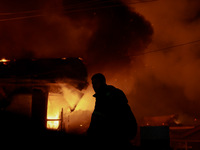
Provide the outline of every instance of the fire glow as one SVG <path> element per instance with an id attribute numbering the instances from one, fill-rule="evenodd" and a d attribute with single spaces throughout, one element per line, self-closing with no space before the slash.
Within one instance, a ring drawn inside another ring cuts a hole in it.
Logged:
<path id="1" fill-rule="evenodd" d="M 55 105 L 54 107 L 54 102 L 55 104 L 56 100 L 61 98 L 61 95 L 50 93 L 49 92 L 48 100 L 47 115 L 47 128 L 50 129 L 58 129 L 59 127 L 59 123 L 60 125 L 59 121 L 50 121 L 48 120 L 55 119 L 59 119 L 60 116 L 61 118 L 60 113 L 60 109 L 59 105 Z"/>
<path id="2" fill-rule="evenodd" d="M 9 60 L 8 60 L 4 58 L 3 57 L 0 61 L 1 62 L 5 63 L 11 61 Z"/>
<path id="3" fill-rule="evenodd" d="M 70 86 L 66 86 L 63 84 L 59 84 L 60 90 L 60 91 L 56 93 L 50 92 L 48 96 L 48 100 L 47 115 L 47 129 L 59 130 L 63 130 L 63 129 L 65 126 L 65 119 L 66 117 L 67 119 L 71 112 L 75 111 L 76 108 L 83 95 L 83 93 L 75 88 Z M 79 110 L 81 106 L 79 104 Z M 82 103 L 81 105 L 83 105 Z"/>
<path id="4" fill-rule="evenodd" d="M 8 62 L 10 62 L 10 60 L 3 58 L 1 60 L 0 58 L 0 63 L 4 63 L 2 64 L 7 65 Z"/>

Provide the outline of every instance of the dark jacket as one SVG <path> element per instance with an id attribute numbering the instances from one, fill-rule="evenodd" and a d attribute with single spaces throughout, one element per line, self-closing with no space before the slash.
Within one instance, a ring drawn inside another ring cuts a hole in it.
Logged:
<path id="1" fill-rule="evenodd" d="M 130 139 L 135 137 L 137 132 L 137 123 L 135 117 L 132 112 L 128 104 L 128 101 L 125 95 L 121 90 L 109 85 L 107 85 L 95 94 L 94 97 L 96 98 L 96 102 L 94 111 L 92 115 L 91 120 L 90 126 L 88 130 L 88 134 L 92 136 L 103 136 L 109 138 L 117 138 Z"/>

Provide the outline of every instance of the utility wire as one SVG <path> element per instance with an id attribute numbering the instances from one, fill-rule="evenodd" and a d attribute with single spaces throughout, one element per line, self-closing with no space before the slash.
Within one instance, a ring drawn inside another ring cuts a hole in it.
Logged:
<path id="1" fill-rule="evenodd" d="M 87 11 L 89 10 L 100 9 L 112 7 L 117 7 L 125 5 L 122 3 L 115 4 L 109 5 L 108 4 L 104 6 L 98 6 L 98 4 L 108 3 L 111 2 L 115 2 L 111 0 L 107 1 L 100 1 L 100 0 L 93 3 L 91 3 L 93 1 L 87 1 L 87 3 L 90 3 L 89 5 L 83 5 L 80 8 L 81 4 L 81 3 L 76 4 L 72 5 L 67 6 L 69 7 L 64 6 L 64 9 L 67 14 L 73 13 L 76 12 Z M 0 13 L 0 16 L 18 15 L 19 15 L 35 13 L 34 15 L 23 16 L 17 17 L 12 17 L 8 18 L 0 19 L 0 22 L 7 21 L 17 20 L 21 20 L 30 18 L 34 18 L 44 16 L 46 15 L 42 14 L 41 15 L 41 10 L 30 10 L 32 11 L 27 11 L 12 13 Z M 159 1 L 157 0 L 149 0 L 145 1 L 140 1 L 128 3 L 129 4 L 145 3 L 150 2 Z M 91 7 L 94 5 L 96 5 L 95 7 Z M 76 6 L 80 6 L 78 8 L 78 10 Z M 84 3 L 84 2 L 82 2 L 82 4 Z M 54 9 L 56 8 L 51 8 Z"/>
<path id="2" fill-rule="evenodd" d="M 123 5 L 123 3 L 120 4 L 120 3 L 114 0 L 110 0 L 104 1 L 99 0 L 93 1 L 94 0 L 90 0 L 82 2 L 71 4 L 66 6 L 65 4 L 64 9 L 68 9 L 75 8 L 78 10 L 77 8 L 80 7 L 87 7 L 91 5 L 95 5 L 108 3 L 113 2 L 118 3 L 118 5 Z M 19 12 L 8 13 L 10 12 L 2 13 L 0 13 L 0 16 L 6 16 L 10 15 L 23 14 L 38 13 L 42 11 L 38 9 L 36 10 L 25 11 Z M 159 1 L 157 0 L 147 0 L 143 1 L 137 0 L 133 2 L 129 2 L 128 4 L 146 3 L 148 2 Z M 116 6 L 114 5 L 109 5 L 112 6 Z M 56 8 L 51 8 L 54 9 Z"/>
<path id="3" fill-rule="evenodd" d="M 67 13 L 71 13 L 84 11 L 93 10 L 107 8 L 116 7 L 125 6 L 125 4 L 123 3 L 117 3 L 117 2 L 114 4 L 109 4 L 109 3 L 113 1 L 102 1 L 97 4 L 93 3 L 92 2 L 91 6 L 87 7 L 89 6 L 85 7 L 79 7 L 79 8 L 78 10 L 75 6 L 75 9 L 71 9 L 66 7 L 65 9 Z M 140 1 L 128 3 L 126 4 L 133 4 L 144 3 L 157 1 L 159 0 L 150 0 L 146 1 Z M 106 5 L 102 6 L 103 2 L 104 4 Z M 97 5 L 101 4 L 101 6 L 99 6 Z M 108 4 L 106 4 L 107 2 Z M 97 6 L 94 6 L 95 5 Z"/>
<path id="4" fill-rule="evenodd" d="M 10 12 L 6 13 L 0 13 L 0 16 L 7 16 L 12 15 L 25 14 L 38 13 L 42 10 L 31 10 L 29 11 L 24 11 L 18 12 L 8 13 Z"/>
<path id="5" fill-rule="evenodd" d="M 10 18 L 0 19 L 0 22 L 8 21 L 15 20 L 21 20 L 31 18 L 35 18 L 45 16 L 40 14 L 39 15 L 35 15 L 29 16 L 18 17 Z"/>
<path id="6" fill-rule="evenodd" d="M 185 43 L 175 45 L 163 48 L 155 50 L 148 51 L 143 53 L 132 55 L 129 56 L 135 57 L 144 55 L 148 54 L 162 51 L 169 50 L 173 48 L 184 46 L 194 44 L 200 42 L 200 40 L 196 40 L 194 41 L 193 41 Z"/>

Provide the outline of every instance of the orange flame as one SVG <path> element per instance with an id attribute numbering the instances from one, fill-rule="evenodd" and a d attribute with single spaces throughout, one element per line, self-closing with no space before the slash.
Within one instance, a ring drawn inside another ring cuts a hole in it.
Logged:
<path id="1" fill-rule="evenodd" d="M 49 93 L 47 112 L 47 128 L 50 129 L 58 129 L 59 127 L 59 121 L 50 121 L 48 120 L 55 119 L 59 119 L 60 115 L 60 106 L 58 105 L 54 105 L 56 104 L 56 100 L 62 98 L 61 95 L 52 93 Z"/>
<path id="2" fill-rule="evenodd" d="M 62 89 L 58 93 L 54 93 L 50 92 L 48 96 L 47 116 L 47 129 L 52 129 L 56 130 L 60 129 L 60 128 L 62 124 L 60 123 L 67 121 L 66 119 L 69 114 L 74 111 L 82 109 L 91 109 L 88 107 L 95 105 L 90 103 L 94 101 L 90 101 L 91 97 L 92 97 L 91 90 L 91 89 L 84 91 L 80 91 L 71 86 L 59 83 L 58 82 L 58 86 Z M 62 118 L 61 112 L 63 108 L 63 114 L 64 116 L 62 121 L 61 117 Z M 81 103 L 80 101 L 81 99 Z"/>
<path id="3" fill-rule="evenodd" d="M 5 63 L 11 61 L 9 60 L 8 60 L 4 58 L 3 57 L 0 61 L 0 62 Z"/>

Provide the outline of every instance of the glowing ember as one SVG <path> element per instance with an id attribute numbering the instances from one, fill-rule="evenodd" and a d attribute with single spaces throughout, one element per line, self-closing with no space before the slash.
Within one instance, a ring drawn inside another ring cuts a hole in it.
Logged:
<path id="1" fill-rule="evenodd" d="M 8 64 L 6 63 L 11 61 L 4 58 L 3 57 L 0 61 L 0 63 L 4 63 L 2 64 L 6 65 Z"/>
<path id="2" fill-rule="evenodd" d="M 9 60 L 8 60 L 4 58 L 3 57 L 0 61 L 0 62 L 5 63 L 11 61 Z"/>

